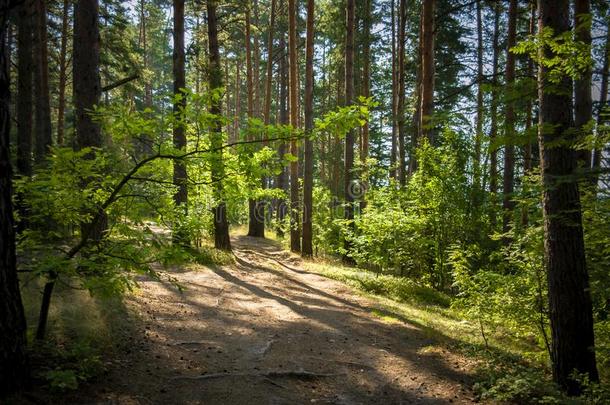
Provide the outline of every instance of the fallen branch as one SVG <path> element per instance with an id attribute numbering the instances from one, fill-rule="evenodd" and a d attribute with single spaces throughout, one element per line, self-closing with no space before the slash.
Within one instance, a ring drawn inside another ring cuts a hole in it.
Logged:
<path id="1" fill-rule="evenodd" d="M 331 377 L 345 375 L 345 373 L 319 373 L 302 370 L 292 370 L 282 371 L 274 370 L 272 371 L 254 373 L 242 372 L 233 373 L 225 372 L 219 373 L 205 374 L 194 376 L 176 376 L 171 378 L 171 380 L 179 380 L 183 379 L 190 380 L 206 380 L 231 377 L 252 377 L 275 378 L 291 378 L 310 379 Z"/>

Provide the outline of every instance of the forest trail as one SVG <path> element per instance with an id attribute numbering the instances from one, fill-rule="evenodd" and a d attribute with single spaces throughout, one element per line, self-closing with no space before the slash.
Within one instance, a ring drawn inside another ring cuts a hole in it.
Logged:
<path id="1" fill-rule="evenodd" d="M 89 403 L 134 404 L 346 404 L 469 403 L 473 401 L 467 361 L 450 352 L 451 342 L 437 343 L 421 328 L 403 321 L 386 322 L 373 314 L 378 306 L 373 300 L 357 295 L 345 284 L 302 270 L 299 257 L 284 251 L 275 242 L 242 236 L 233 239 L 236 263 L 228 266 L 173 270 L 168 273 L 186 288 L 181 294 L 171 283 L 144 279 L 139 292 L 128 300 L 141 319 L 127 338 L 132 341 L 132 349 L 119 353 L 111 363 L 108 375 L 79 393 L 80 400 L 87 396 Z"/>

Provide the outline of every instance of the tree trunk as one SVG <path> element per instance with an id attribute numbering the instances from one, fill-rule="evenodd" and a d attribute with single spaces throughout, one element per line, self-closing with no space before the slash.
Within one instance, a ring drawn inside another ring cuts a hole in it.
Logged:
<path id="1" fill-rule="evenodd" d="M 477 105 L 476 128 L 474 147 L 473 172 L 473 191 L 472 206 L 474 215 L 479 215 L 478 209 L 480 205 L 482 192 L 481 187 L 481 148 L 483 133 L 484 116 L 483 93 L 483 33 L 482 10 L 481 0 L 478 0 L 476 5 L 477 27 Z"/>
<path id="2" fill-rule="evenodd" d="M 298 44 L 296 20 L 297 14 L 296 0 L 289 0 L 288 4 L 289 22 L 289 74 L 290 124 L 294 132 L 298 129 L 298 94 L 297 61 L 297 50 Z M 299 195 L 298 172 L 298 161 L 291 161 L 290 166 L 290 224 L 290 243 L 292 252 L 300 252 L 301 248 L 299 214 Z M 298 158 L 298 148 L 296 139 L 291 139 L 290 144 L 290 152 L 293 157 Z"/>
<path id="3" fill-rule="evenodd" d="M 239 59 L 239 53 L 236 57 L 236 63 L 235 70 L 236 68 L 235 91 L 235 105 L 234 128 L 233 141 L 236 141 L 240 139 L 240 126 L 241 104 L 241 80 L 240 73 L 241 71 Z"/>
<path id="4" fill-rule="evenodd" d="M 605 123 L 604 114 L 604 110 L 607 106 L 608 94 L 608 81 L 610 74 L 610 30 L 608 30 L 606 40 L 602 72 L 602 76 L 600 92 L 599 108 L 597 114 L 597 136 L 599 136 L 600 127 Z M 597 186 L 599 175 L 599 171 L 601 168 L 601 164 L 603 149 L 603 145 L 599 145 L 594 151 L 592 165 L 593 170 L 592 183 Z"/>
<path id="5" fill-rule="evenodd" d="M 66 95 L 67 71 L 67 58 L 68 38 L 69 22 L 70 0 L 63 0 L 61 39 L 59 61 L 59 74 L 58 97 L 57 137 L 56 141 L 59 146 L 64 145 L 65 123 Z"/>
<path id="6" fill-rule="evenodd" d="M 281 55 L 279 73 L 280 77 L 279 108 L 279 123 L 282 125 L 289 125 L 288 108 L 288 65 L 285 38 L 282 33 L 279 45 L 279 51 Z M 280 236 L 284 235 L 282 225 L 285 218 L 287 205 L 285 199 L 279 199 L 277 203 L 277 216 L 278 226 L 275 232 Z M 288 181 L 288 175 L 286 167 L 282 166 L 281 170 L 277 177 L 277 186 L 280 190 L 287 191 Z M 286 152 L 286 142 L 280 140 L 278 148 L 278 156 L 282 160 Z"/>
<path id="7" fill-rule="evenodd" d="M 250 9 L 246 5 L 245 20 L 245 40 L 247 79 L 248 120 L 256 117 L 255 104 L 258 105 L 258 93 L 257 89 L 258 85 L 258 80 L 254 80 L 255 76 L 258 77 L 258 71 L 255 72 L 252 61 L 251 36 L 251 32 Z M 264 237 L 264 207 L 263 202 L 250 198 L 249 201 L 249 221 L 248 236 L 257 237 Z M 256 62 L 258 52 L 255 47 L 254 59 Z M 255 140 L 253 134 L 249 133 L 249 140 Z"/>
<path id="8" fill-rule="evenodd" d="M 305 126 L 304 154 L 303 199 L 303 220 L 302 243 L 302 257 L 310 257 L 313 255 L 312 235 L 312 224 L 313 206 L 312 202 L 313 182 L 313 142 L 310 137 L 313 130 L 313 97 L 314 79 L 313 66 L 314 62 L 313 58 L 314 38 L 314 0 L 307 0 L 306 46 L 305 93 L 304 108 L 305 118 L 304 122 Z"/>
<path id="9" fill-rule="evenodd" d="M 514 155 L 516 135 L 515 126 L 515 117 L 514 104 L 517 98 L 514 87 L 515 71 L 515 55 L 510 51 L 516 45 L 516 28 L 518 8 L 517 0 L 510 0 L 508 14 L 508 29 L 506 67 L 505 78 L 506 85 L 505 100 L 505 122 L 504 129 L 505 145 L 504 158 L 503 181 L 503 233 L 509 232 L 514 204 L 512 197 L 514 186 L 515 157 Z M 504 240 L 506 244 L 511 238 L 505 237 Z"/>
<path id="10" fill-rule="evenodd" d="M 100 55 L 100 39 L 98 23 L 99 7 L 98 0 L 82 0 L 74 4 L 74 11 L 75 15 L 74 24 L 73 53 L 73 89 L 75 109 L 76 133 L 76 146 L 78 150 L 89 147 L 101 148 L 104 144 L 100 126 L 91 116 L 90 112 L 99 103 L 101 95 L 101 87 L 99 71 Z M 102 221 L 98 221 L 96 227 L 89 229 L 89 224 L 83 224 L 81 232 L 89 235 L 93 241 L 100 241 L 107 226 L 107 221 L 105 217 Z"/>
<path id="11" fill-rule="evenodd" d="M 7 43 L 7 31 L 8 19 L 3 16 L 0 20 L 0 193 L 0 337 L 0 398 L 22 388 L 28 372 L 26 353 L 26 324 L 17 275 L 15 243 L 15 232 L 12 205 L 12 169 L 10 161 L 10 128 L 11 124 L 10 109 L 10 84 L 9 61 Z M 0 8 L 4 10 L 9 8 L 8 0 L 0 0 Z"/>
<path id="12" fill-rule="evenodd" d="M 220 149 L 212 155 L 211 170 L 211 178 L 214 185 L 215 200 L 217 205 L 213 208 L 214 218 L 215 248 L 230 251 L 231 247 L 227 214 L 226 205 L 224 201 L 222 180 L 224 176 L 224 166 L 222 149 Z M 220 62 L 220 54 L 219 50 L 216 9 L 217 5 L 215 0 L 207 0 L 209 60 L 209 88 L 211 92 L 222 87 L 222 72 Z M 214 121 L 210 129 L 211 137 L 211 145 L 213 149 L 221 147 L 223 143 L 222 128 L 222 121 L 221 100 L 217 98 L 211 99 L 210 112 L 214 117 Z"/>
<path id="13" fill-rule="evenodd" d="M 371 28 L 372 0 L 365 0 L 364 34 L 365 36 L 363 54 L 363 77 L 362 81 L 363 91 L 363 96 L 367 98 L 370 97 L 370 56 Z M 366 206 L 365 194 L 368 187 L 368 170 L 367 161 L 369 154 L 369 122 L 367 121 L 362 128 L 362 136 L 360 156 L 363 174 L 362 179 L 362 185 L 363 189 L 360 206 L 362 212 Z"/>
<path id="14" fill-rule="evenodd" d="M 398 143 L 399 161 L 397 165 L 400 185 L 404 187 L 406 183 L 406 171 L 405 167 L 406 157 L 406 127 L 405 104 L 405 86 L 406 74 L 405 69 L 406 25 L 406 4 L 407 0 L 400 0 L 399 13 L 398 48 L 398 80 L 397 103 L 398 139 Z"/>
<path id="15" fill-rule="evenodd" d="M 497 3 L 493 5 L 494 13 L 493 53 L 492 70 L 492 97 L 490 111 L 490 138 L 489 142 L 490 166 L 490 221 L 492 232 L 495 228 L 497 223 L 497 197 L 498 186 L 497 157 L 497 146 L 496 146 L 498 127 L 497 121 L 498 115 L 498 89 L 499 57 L 501 51 L 499 43 L 500 29 L 499 25 L 500 21 L 501 4 Z"/>
<path id="16" fill-rule="evenodd" d="M 528 95 L 526 105 L 526 117 L 525 130 L 528 140 L 524 147 L 524 175 L 529 175 L 532 168 L 532 145 L 529 140 L 529 136 L 533 123 L 533 97 L 529 96 Z M 532 2 L 530 6 L 530 16 L 529 35 L 532 36 L 535 34 L 536 13 L 536 3 Z M 528 56 L 527 61 L 527 74 L 528 78 L 534 78 L 534 62 L 532 58 Z M 527 227 L 529 222 L 529 214 L 526 206 L 522 208 L 521 215 L 521 222 L 522 226 Z"/>
<path id="17" fill-rule="evenodd" d="M 423 45 L 422 41 L 423 35 L 423 21 L 420 17 L 419 26 L 419 35 L 417 59 L 417 63 L 414 93 L 415 91 L 415 106 L 413 118 L 413 129 L 411 135 L 411 140 L 409 160 L 409 174 L 413 174 L 417 168 L 416 151 L 419 143 L 420 137 L 419 138 L 421 123 L 421 110 L 422 88 L 422 67 Z"/>
<path id="18" fill-rule="evenodd" d="M 276 0 L 271 0 L 271 5 L 269 29 L 268 33 L 267 56 L 265 92 L 265 99 L 264 120 L 265 126 L 270 124 L 271 105 L 272 91 L 273 57 L 273 43 L 275 20 L 276 4 Z"/>
<path id="19" fill-rule="evenodd" d="M 173 70 L 174 80 L 173 87 L 174 95 L 178 97 L 174 103 L 173 110 L 176 121 L 173 127 L 173 142 L 175 148 L 182 151 L 186 151 L 186 138 L 184 125 L 181 123 L 183 114 L 182 112 L 186 105 L 186 94 L 181 90 L 186 87 L 185 80 L 184 15 L 184 0 L 174 0 L 173 4 L 174 20 L 174 31 Z M 175 206 L 179 210 L 180 214 L 186 216 L 188 211 L 188 196 L 186 163 L 182 160 L 174 160 L 173 165 L 173 183 L 178 189 L 174 195 Z M 182 244 L 188 244 L 186 236 L 181 229 L 174 229 L 174 242 Z"/>
<path id="20" fill-rule="evenodd" d="M 33 78 L 32 73 L 34 68 L 32 55 L 33 37 L 32 39 L 33 25 L 33 0 L 26 0 L 21 3 L 18 10 L 18 69 L 17 130 L 17 173 L 24 176 L 31 176 L 32 172 L 32 122 L 33 112 L 32 105 L 33 101 L 32 92 Z"/>
<path id="21" fill-rule="evenodd" d="M 397 85 L 397 67 L 396 58 L 397 60 L 396 33 L 395 0 L 391 0 L 391 31 L 392 39 L 391 37 L 392 59 L 392 96 L 391 115 L 392 131 L 389 175 L 391 179 L 396 179 L 397 169 L 396 171 L 397 161 Z"/>
<path id="22" fill-rule="evenodd" d="M 574 134 L 570 131 L 572 126 L 572 95 L 570 78 L 566 76 L 557 84 L 551 83 L 548 78 L 549 69 L 540 64 L 538 81 L 540 109 L 539 146 L 543 186 L 544 242 L 552 339 L 553 376 L 556 383 L 570 395 L 580 394 L 582 387 L 570 377 L 574 370 L 588 375 L 591 381 L 599 381 L 595 358 L 592 307 L 585 256 L 580 199 L 578 183 L 574 176 L 577 166 L 576 152 L 569 146 Z M 548 27 L 552 29 L 555 35 L 561 35 L 570 30 L 569 0 L 538 0 L 539 18 L 539 31 Z M 547 46 L 540 50 L 540 58 L 557 57 Z"/>
<path id="23" fill-rule="evenodd" d="M 354 93 L 354 43 L 355 21 L 355 0 L 346 0 L 346 26 L 345 49 L 345 105 L 348 106 L 353 103 Z M 354 133 L 352 129 L 345 135 L 344 172 L 344 196 L 345 202 L 344 213 L 344 217 L 349 227 L 354 230 L 354 195 L 353 188 L 355 183 L 353 174 L 354 154 Z M 344 241 L 345 253 L 343 256 L 343 261 L 348 264 L 353 264 L 355 260 L 350 256 L 351 250 L 351 243 L 349 239 L 345 237 Z"/>
<path id="24" fill-rule="evenodd" d="M 430 143 L 433 144 L 433 125 L 432 118 L 434 110 L 434 74 L 435 68 L 434 63 L 434 36 L 435 24 L 434 20 L 435 6 L 435 0 L 423 0 L 422 11 L 422 65 L 421 116 L 419 128 L 420 133 L 419 135 L 420 139 L 427 138 Z"/>
<path id="25" fill-rule="evenodd" d="M 36 136 L 35 149 L 35 161 L 39 164 L 43 161 L 49 152 L 52 145 L 52 133 L 50 103 L 49 84 L 48 50 L 47 47 L 47 12 L 45 0 L 35 0 L 36 9 L 34 35 L 36 40 L 34 45 L 35 53 L 34 88 L 35 92 L 34 96 L 35 102 L 35 132 Z"/>
<path id="26" fill-rule="evenodd" d="M 583 72 L 581 72 L 579 77 L 574 82 L 574 109 L 575 125 L 578 132 L 583 136 L 587 134 L 587 127 L 592 119 L 591 70 L 591 65 Z M 575 39 L 581 42 L 590 48 L 591 46 L 591 19 L 590 0 L 574 0 L 574 23 Z M 591 151 L 588 149 L 577 151 L 577 157 L 579 165 L 586 173 L 591 166 Z M 589 48 L 589 54 L 591 53 Z"/>

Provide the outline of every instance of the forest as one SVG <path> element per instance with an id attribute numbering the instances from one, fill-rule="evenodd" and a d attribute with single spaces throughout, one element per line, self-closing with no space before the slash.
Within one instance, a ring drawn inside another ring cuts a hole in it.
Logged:
<path id="1" fill-rule="evenodd" d="M 0 403 L 15 404 L 398 404 L 409 403 L 610 404 L 610 28 L 610 2 L 597 0 L 0 0 Z"/>

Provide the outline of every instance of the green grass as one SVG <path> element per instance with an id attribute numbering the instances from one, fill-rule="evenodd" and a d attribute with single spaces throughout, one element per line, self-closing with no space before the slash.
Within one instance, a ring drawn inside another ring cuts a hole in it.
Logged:
<path id="1" fill-rule="evenodd" d="M 544 361 L 527 356 L 528 351 L 540 351 L 532 342 L 517 338 L 508 330 L 500 328 L 487 331 L 487 345 L 482 337 L 479 324 L 475 320 L 467 319 L 459 312 L 451 307 L 451 297 L 412 280 L 390 275 L 378 275 L 369 271 L 345 266 L 336 261 L 328 260 L 316 260 L 303 263 L 307 270 L 344 283 L 355 288 L 359 293 L 375 301 L 377 305 L 370 314 L 387 323 L 405 322 L 416 326 L 431 338 L 455 352 L 474 361 L 476 365 L 474 370 L 476 382 L 474 389 L 480 399 L 503 403 L 542 403 L 569 404 L 610 403 L 610 390 L 607 385 L 590 385 L 584 398 L 567 399 L 557 390 L 550 380 L 549 370 Z M 425 350 L 436 350 L 436 347 L 430 347 Z"/>

